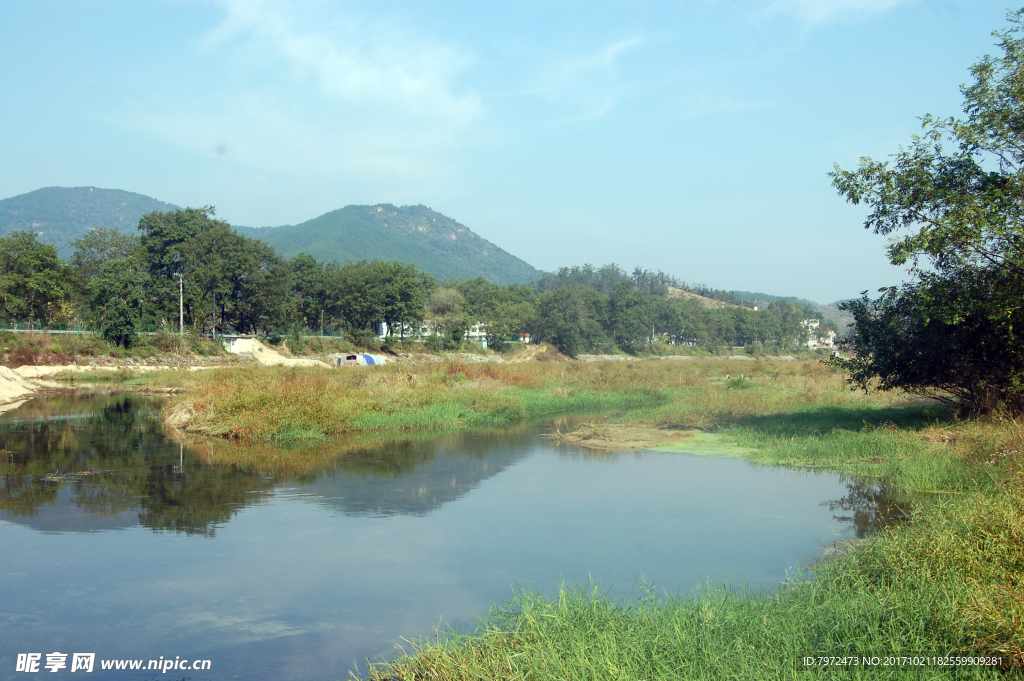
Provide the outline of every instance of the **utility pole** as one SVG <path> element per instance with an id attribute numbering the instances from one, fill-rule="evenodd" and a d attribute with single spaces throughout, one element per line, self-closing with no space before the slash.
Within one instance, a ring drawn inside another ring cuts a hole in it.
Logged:
<path id="1" fill-rule="evenodd" d="M 321 308 L 320 323 L 321 338 L 323 337 L 324 329 L 323 331 L 324 310 L 322 309 Z"/>
<path id="2" fill-rule="evenodd" d="M 179 278 L 179 335 L 183 335 L 183 276 L 180 272 L 175 275 Z"/>

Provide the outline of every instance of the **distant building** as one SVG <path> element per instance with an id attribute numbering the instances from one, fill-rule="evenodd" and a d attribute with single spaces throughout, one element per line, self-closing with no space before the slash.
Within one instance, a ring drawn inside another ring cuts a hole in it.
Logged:
<path id="1" fill-rule="evenodd" d="M 836 348 L 837 333 L 832 329 L 828 328 L 820 331 L 820 320 L 814 319 L 806 319 L 801 322 L 808 335 L 806 346 L 811 349 L 826 348 Z"/>

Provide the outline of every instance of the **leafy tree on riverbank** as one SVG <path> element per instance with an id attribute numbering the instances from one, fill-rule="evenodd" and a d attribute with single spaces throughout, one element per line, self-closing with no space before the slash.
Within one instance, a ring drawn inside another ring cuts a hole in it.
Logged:
<path id="1" fill-rule="evenodd" d="M 840 194 L 853 204 L 866 203 L 872 209 L 864 226 L 882 235 L 900 235 L 889 243 L 889 259 L 894 265 L 910 265 L 913 281 L 884 291 L 876 301 L 866 297 L 846 305 L 858 321 L 852 343 L 858 356 L 834 362 L 851 372 L 852 381 L 865 388 L 876 378 L 881 389 L 901 388 L 914 392 L 927 392 L 973 412 L 1004 408 L 1014 414 L 1024 414 L 1024 334 L 1024 111 L 1024 12 L 1009 13 L 1010 29 L 998 34 L 1002 56 L 987 56 L 971 68 L 974 84 L 963 87 L 965 119 L 923 117 L 924 134 L 893 156 L 893 166 L 864 157 L 856 171 L 835 170 L 831 177 Z"/>
<path id="2" fill-rule="evenodd" d="M 75 281 L 74 271 L 59 258 L 56 247 L 39 241 L 34 233 L 26 231 L 15 231 L 4 237 L 0 237 L 0 300 L 5 316 L 10 319 L 29 319 L 44 323 L 67 320 L 73 312 L 72 304 Z"/>

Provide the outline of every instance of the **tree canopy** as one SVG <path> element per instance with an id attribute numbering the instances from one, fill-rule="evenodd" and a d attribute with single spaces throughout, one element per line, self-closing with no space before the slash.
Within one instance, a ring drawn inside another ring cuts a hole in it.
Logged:
<path id="1" fill-rule="evenodd" d="M 1004 408 L 1016 414 L 1024 412 L 1024 355 L 1021 351 L 1024 322 L 1024 79 L 1023 10 L 1008 14 L 1009 29 L 995 33 L 1002 55 L 986 56 L 969 70 L 974 82 L 962 87 L 964 118 L 922 117 L 923 133 L 885 163 L 863 157 L 856 171 L 837 169 L 830 175 L 837 190 L 854 204 L 866 203 L 871 210 L 864 226 L 891 239 L 887 254 L 893 264 L 910 266 L 911 282 L 884 290 L 878 299 L 863 298 L 846 305 L 856 318 L 856 331 L 851 343 L 858 356 L 835 362 L 849 370 L 854 383 L 866 388 L 875 378 L 882 389 L 900 388 L 934 395 L 966 410 L 981 411 Z"/>

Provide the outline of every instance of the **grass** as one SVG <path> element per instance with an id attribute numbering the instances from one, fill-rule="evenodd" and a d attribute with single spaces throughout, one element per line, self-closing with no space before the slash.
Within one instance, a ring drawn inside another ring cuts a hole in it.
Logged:
<path id="1" fill-rule="evenodd" d="M 285 442 L 300 439 L 321 439 L 356 433 L 374 433 L 455 430 L 517 423 L 546 414 L 585 410 L 605 411 L 652 407 L 670 399 L 658 379 L 639 382 L 628 370 L 611 375 L 574 363 L 527 363 L 512 365 L 450 361 L 416 366 L 394 364 L 369 368 L 324 369 L 260 367 L 157 376 L 145 381 L 152 388 L 184 386 L 185 393 L 165 407 L 166 421 L 192 435 L 223 437 L 244 442 Z"/>
<path id="2" fill-rule="evenodd" d="M 127 349 L 114 345 L 95 335 L 87 334 L 50 334 L 38 332 L 15 332 L 3 331 L 0 335 L 0 364 L 12 367 L 27 365 L 64 365 L 87 362 L 98 357 L 108 357 L 122 359 L 132 358 L 137 359 L 152 357 L 163 353 L 190 354 L 209 356 L 225 354 L 222 345 L 192 334 L 181 335 L 162 331 L 152 334 L 139 335 L 131 348 Z"/>

